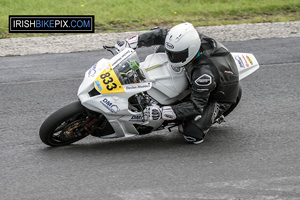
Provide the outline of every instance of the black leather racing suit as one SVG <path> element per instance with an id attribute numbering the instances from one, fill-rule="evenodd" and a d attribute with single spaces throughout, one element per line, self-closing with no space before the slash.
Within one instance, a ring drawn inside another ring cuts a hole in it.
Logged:
<path id="1" fill-rule="evenodd" d="M 191 92 L 189 99 L 176 105 L 171 105 L 175 113 L 176 113 L 177 119 L 185 121 L 183 129 L 184 135 L 200 138 L 204 136 L 210 126 L 214 123 L 216 118 L 220 117 L 236 100 L 239 92 L 239 83 L 238 70 L 233 58 L 227 49 L 220 42 L 199 33 L 199 36 L 201 40 L 200 56 L 184 67 L 189 80 Z M 159 28 L 139 35 L 138 40 L 138 47 L 145 46 L 160 45 L 164 45 L 166 35 L 169 29 Z M 198 115 L 202 115 L 201 119 L 196 121 L 193 119 Z"/>

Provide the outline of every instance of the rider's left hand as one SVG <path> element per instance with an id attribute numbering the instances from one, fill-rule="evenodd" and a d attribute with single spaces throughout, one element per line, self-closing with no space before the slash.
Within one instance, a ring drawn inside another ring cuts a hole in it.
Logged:
<path id="1" fill-rule="evenodd" d="M 125 48 L 129 48 L 136 49 L 137 47 L 138 39 L 138 35 L 137 35 L 130 37 L 124 40 L 119 40 L 115 45 L 116 50 L 119 52 L 123 51 Z"/>

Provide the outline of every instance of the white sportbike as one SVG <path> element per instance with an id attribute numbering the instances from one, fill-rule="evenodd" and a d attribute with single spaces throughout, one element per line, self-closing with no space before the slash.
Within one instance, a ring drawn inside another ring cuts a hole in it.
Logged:
<path id="1" fill-rule="evenodd" d="M 39 134 L 42 141 L 49 146 L 61 146 L 73 143 L 89 135 L 99 137 L 104 139 L 115 138 L 128 137 L 145 134 L 167 128 L 173 127 L 181 123 L 177 121 L 150 120 L 144 112 L 145 107 L 155 104 L 160 106 L 176 104 L 189 95 L 188 82 L 184 69 L 173 69 L 169 63 L 165 53 L 154 53 L 147 56 L 144 62 L 140 62 L 135 50 L 127 48 L 110 59 L 101 59 L 88 70 L 78 90 L 78 101 L 65 106 L 50 115 L 41 125 Z M 259 65 L 253 54 L 247 53 L 231 53 L 239 71 L 240 81 L 258 69 Z M 228 115 L 235 107 L 238 103 L 241 97 L 241 89 L 236 103 L 229 110 L 224 113 L 224 116 Z M 113 47 L 106 47 L 104 48 L 112 52 Z"/>

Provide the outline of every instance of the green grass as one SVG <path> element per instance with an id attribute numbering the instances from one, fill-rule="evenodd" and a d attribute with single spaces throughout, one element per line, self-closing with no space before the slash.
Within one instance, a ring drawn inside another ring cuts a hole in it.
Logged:
<path id="1" fill-rule="evenodd" d="M 64 0 L 0 0 L 0 38 L 24 36 L 36 36 L 33 34 L 8 34 L 8 15 L 95 15 L 96 32 L 109 32 L 118 31 L 141 30 L 149 29 L 154 26 L 161 26 L 169 28 L 176 24 L 187 21 L 192 23 L 196 26 L 247 23 L 293 21 L 300 20 L 299 12 L 300 8 L 300 0 L 146 0 Z"/>

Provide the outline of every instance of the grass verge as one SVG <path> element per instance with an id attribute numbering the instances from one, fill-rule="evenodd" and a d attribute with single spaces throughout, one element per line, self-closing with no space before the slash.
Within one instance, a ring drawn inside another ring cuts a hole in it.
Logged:
<path id="1" fill-rule="evenodd" d="M 274 22 L 287 21 L 295 21 L 300 20 L 299 12 L 300 8 L 300 0 L 202 0 L 144 0 L 68 0 L 64 1 L 58 0 L 0 0 L 0 38 L 16 37 L 35 36 L 46 35 L 44 34 L 12 34 L 8 33 L 8 15 L 95 15 L 95 28 L 96 32 L 112 32 L 136 30 L 145 30 L 155 26 L 160 26 L 169 28 L 176 24 L 187 21 L 192 23 L 196 26 L 219 25 L 245 23 Z"/>

